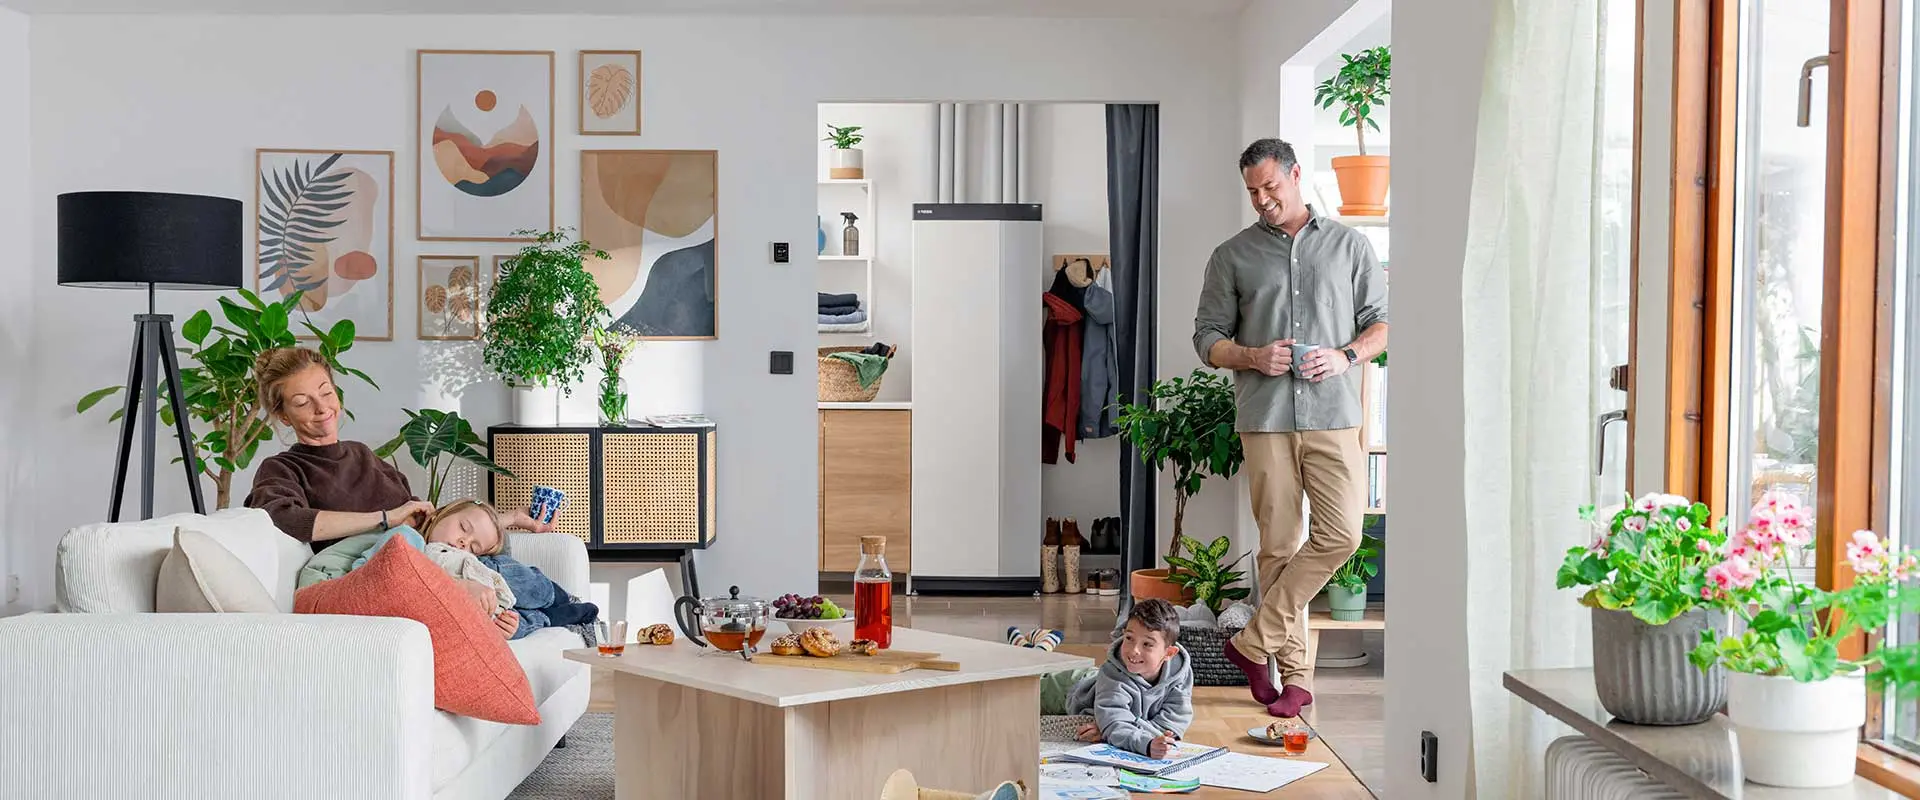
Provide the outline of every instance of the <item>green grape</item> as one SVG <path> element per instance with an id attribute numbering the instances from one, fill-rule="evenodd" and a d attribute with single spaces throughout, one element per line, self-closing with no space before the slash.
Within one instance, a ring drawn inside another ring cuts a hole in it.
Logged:
<path id="1" fill-rule="evenodd" d="M 823 599 L 820 604 L 821 612 L 821 618 L 826 619 L 839 619 L 844 617 L 845 613 L 842 608 L 829 599 Z"/>

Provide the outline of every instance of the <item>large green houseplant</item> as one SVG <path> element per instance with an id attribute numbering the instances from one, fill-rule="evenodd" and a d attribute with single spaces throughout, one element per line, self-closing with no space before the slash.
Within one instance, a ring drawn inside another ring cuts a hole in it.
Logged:
<path id="1" fill-rule="evenodd" d="M 1344 215 L 1365 215 L 1378 216 L 1386 214 L 1385 200 L 1389 183 L 1389 157 L 1382 155 L 1368 155 L 1365 132 L 1369 129 L 1381 131 L 1374 110 L 1385 105 L 1390 94 L 1391 55 L 1389 46 L 1381 46 L 1342 56 L 1343 62 L 1335 74 L 1316 87 L 1316 100 L 1323 109 L 1340 108 L 1340 125 L 1355 128 L 1358 155 L 1334 157 L 1331 161 L 1339 185 L 1342 201 L 1339 212 Z"/>
<path id="2" fill-rule="evenodd" d="M 585 241 L 573 239 L 571 228 L 554 231 L 517 231 L 535 239 L 504 263 L 488 299 L 485 316 L 483 362 L 500 374 L 515 391 L 514 421 L 519 424 L 548 425 L 556 423 L 558 395 L 584 380 L 584 367 L 593 358 L 592 332 L 604 325 L 609 315 L 595 278 L 584 266 L 585 257 L 609 258 Z"/>
<path id="3" fill-rule="evenodd" d="M 260 408 L 253 368 L 257 357 L 266 350 L 299 345 L 293 325 L 296 313 L 304 330 L 337 376 L 351 376 L 378 388 L 367 374 L 340 363 L 339 356 L 353 347 L 356 326 L 344 319 L 325 331 L 313 325 L 299 309 L 301 292 L 296 291 L 271 303 L 249 290 L 239 289 L 239 300 L 222 296 L 218 301 L 223 324 L 217 324 L 212 314 L 204 309 L 189 317 L 180 329 L 181 338 L 192 346 L 181 348 L 180 378 L 186 408 L 192 419 L 196 473 L 207 475 L 215 484 L 215 509 L 230 507 L 233 474 L 250 467 L 261 444 L 273 436 L 267 409 Z M 81 414 L 125 388 L 114 386 L 92 391 L 77 401 L 76 412 Z M 169 386 L 160 385 L 160 421 L 173 425 Z M 353 413 L 346 407 L 347 389 L 336 385 L 343 409 L 351 419 Z M 108 419 L 118 422 L 125 410 L 120 406 Z"/>
<path id="4" fill-rule="evenodd" d="M 1184 513 L 1189 499 L 1200 491 L 1207 477 L 1232 477 L 1244 461 L 1243 445 L 1234 427 L 1236 409 L 1232 386 L 1223 376 L 1198 368 L 1188 376 L 1160 380 L 1151 385 L 1147 403 L 1121 405 L 1114 424 L 1135 450 L 1142 462 L 1158 470 L 1173 468 L 1175 495 L 1174 526 L 1166 556 L 1171 567 L 1188 539 L 1184 530 Z M 1133 597 L 1160 597 L 1180 604 L 1192 599 L 1182 586 L 1170 580 L 1170 569 L 1140 569 L 1131 575 Z"/>
<path id="5" fill-rule="evenodd" d="M 1191 593 L 1196 603 L 1204 604 L 1217 616 L 1226 601 L 1244 599 L 1250 595 L 1249 587 L 1237 585 L 1248 576 L 1246 572 L 1234 569 L 1249 553 L 1243 553 L 1231 562 L 1224 561 L 1232 543 L 1226 536 L 1219 536 L 1206 545 L 1192 538 L 1183 538 L 1180 544 L 1191 555 L 1187 557 L 1170 555 L 1165 558 L 1173 570 L 1167 580 Z"/>
<path id="6" fill-rule="evenodd" d="M 377 456 L 390 459 L 402 446 L 406 447 L 413 460 L 427 471 L 429 478 L 426 501 L 436 506 L 440 505 L 440 497 L 455 464 L 464 461 L 496 474 L 511 478 L 512 472 L 494 463 L 482 449 L 487 444 L 475 432 L 470 423 L 455 412 L 432 409 L 413 410 L 403 409 L 409 418 L 394 438 L 375 450 Z"/>

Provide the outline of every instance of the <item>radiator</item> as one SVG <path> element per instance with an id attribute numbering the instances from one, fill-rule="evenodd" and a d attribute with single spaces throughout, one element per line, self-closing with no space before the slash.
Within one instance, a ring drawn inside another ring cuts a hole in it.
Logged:
<path id="1" fill-rule="evenodd" d="M 1651 778 L 1624 758 L 1583 736 L 1574 735 L 1561 738 L 1550 744 L 1545 755 L 1545 800 L 1684 800 L 1685 796 Z"/>

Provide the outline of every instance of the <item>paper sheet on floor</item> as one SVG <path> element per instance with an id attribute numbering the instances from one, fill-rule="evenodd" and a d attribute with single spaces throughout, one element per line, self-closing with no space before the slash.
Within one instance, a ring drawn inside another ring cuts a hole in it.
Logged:
<path id="1" fill-rule="evenodd" d="M 1239 753 L 1228 753 L 1201 763 L 1175 771 L 1167 777 L 1182 779 L 1198 779 L 1203 785 L 1261 793 L 1270 792 L 1326 768 L 1326 763 L 1256 756 Z"/>
<path id="2" fill-rule="evenodd" d="M 1039 800 L 1128 800 L 1129 795 L 1126 791 L 1110 786 L 1059 786 L 1042 783 L 1039 794 Z"/>
<path id="3" fill-rule="evenodd" d="M 1039 779 L 1042 786 L 1114 786 L 1118 779 L 1116 771 L 1111 767 L 1071 763 L 1048 763 L 1041 765 Z"/>

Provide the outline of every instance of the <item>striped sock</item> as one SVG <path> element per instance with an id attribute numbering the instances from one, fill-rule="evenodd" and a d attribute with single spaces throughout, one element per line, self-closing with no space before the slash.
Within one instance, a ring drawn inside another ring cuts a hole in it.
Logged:
<path id="1" fill-rule="evenodd" d="M 1019 630 L 1017 626 L 1010 626 L 1007 630 L 1007 640 L 1010 645 L 1024 647 L 1028 646 L 1028 637 Z"/>
<path id="2" fill-rule="evenodd" d="M 1060 631 L 1051 629 L 1035 629 L 1025 634 L 1026 646 L 1045 651 L 1052 651 L 1063 641 L 1063 635 Z"/>

